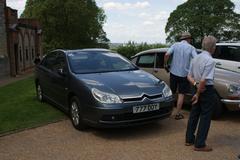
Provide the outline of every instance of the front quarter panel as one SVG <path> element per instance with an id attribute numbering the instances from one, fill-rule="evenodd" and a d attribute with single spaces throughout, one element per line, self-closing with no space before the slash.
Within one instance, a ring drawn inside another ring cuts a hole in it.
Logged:
<path id="1" fill-rule="evenodd" d="M 77 96 L 82 104 L 92 104 L 94 101 L 95 103 L 95 101 L 92 95 L 91 90 L 84 82 L 80 80 L 75 76 L 74 75 L 71 77 L 70 86 L 70 93 L 71 93 Z M 83 105 L 84 108 L 85 105 Z"/>
<path id="2" fill-rule="evenodd" d="M 214 85 L 217 92 L 219 96 L 223 99 L 229 99 L 230 94 L 228 90 L 229 90 L 229 85 L 232 84 L 240 85 L 240 74 L 233 72 L 221 69 L 216 69 L 215 74 Z M 239 109 L 238 106 L 235 105 L 235 106 L 227 104 L 226 107 L 230 110 L 234 110 Z"/>

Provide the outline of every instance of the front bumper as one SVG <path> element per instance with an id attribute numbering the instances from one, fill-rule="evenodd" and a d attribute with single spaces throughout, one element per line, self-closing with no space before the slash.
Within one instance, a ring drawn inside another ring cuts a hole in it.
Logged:
<path id="1" fill-rule="evenodd" d="M 224 103 L 229 110 L 240 110 L 240 100 L 236 100 L 226 99 L 221 99 L 221 102 Z"/>
<path id="2" fill-rule="evenodd" d="M 87 107 L 88 109 L 85 114 L 86 116 L 83 118 L 86 123 L 91 126 L 105 128 L 109 128 L 124 127 L 129 126 L 140 125 L 152 122 L 157 120 L 162 119 L 168 118 L 171 114 L 173 109 L 173 100 L 172 98 L 164 102 L 163 100 L 157 102 L 153 102 L 135 103 L 123 104 L 116 106 L 107 106 L 99 108 L 95 107 Z M 139 113 L 133 113 L 133 106 L 148 104 L 152 104 L 150 103 L 159 103 L 160 105 L 160 109 L 156 111 L 147 112 Z"/>

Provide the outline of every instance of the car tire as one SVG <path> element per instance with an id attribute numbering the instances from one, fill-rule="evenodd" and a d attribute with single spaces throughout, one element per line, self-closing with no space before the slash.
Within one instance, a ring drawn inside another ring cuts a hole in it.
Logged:
<path id="1" fill-rule="evenodd" d="M 86 124 L 83 122 L 81 114 L 81 107 L 80 103 L 81 104 L 78 98 L 74 96 L 71 100 L 70 103 L 70 116 L 72 123 L 75 129 L 76 128 L 77 130 L 81 130 L 81 131 L 86 129 Z"/>
<path id="2" fill-rule="evenodd" d="M 214 105 L 215 103 L 214 108 L 212 115 L 212 119 L 214 120 L 219 119 L 222 115 L 224 111 L 224 106 L 222 102 L 221 101 L 219 96 L 217 96 Z"/>
<path id="3" fill-rule="evenodd" d="M 42 88 L 40 84 L 38 82 L 36 85 L 36 95 L 39 102 L 44 102 L 44 98 Z"/>

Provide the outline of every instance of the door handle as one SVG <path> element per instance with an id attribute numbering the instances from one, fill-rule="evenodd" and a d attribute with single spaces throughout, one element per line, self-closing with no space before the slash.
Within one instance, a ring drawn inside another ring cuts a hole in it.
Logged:
<path id="1" fill-rule="evenodd" d="M 240 69 L 240 66 L 237 68 Z"/>
<path id="2" fill-rule="evenodd" d="M 218 66 L 223 64 L 219 63 L 221 62 L 217 62 L 216 65 L 218 65 Z"/>

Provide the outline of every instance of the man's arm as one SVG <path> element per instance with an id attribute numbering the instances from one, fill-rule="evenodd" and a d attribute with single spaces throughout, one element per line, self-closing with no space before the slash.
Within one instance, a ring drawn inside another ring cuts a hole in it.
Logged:
<path id="1" fill-rule="evenodd" d="M 195 81 L 191 75 L 189 74 L 187 77 L 188 81 L 193 85 L 195 84 Z"/>
<path id="2" fill-rule="evenodd" d="M 164 66 L 166 66 L 171 55 L 172 55 L 174 51 L 174 46 L 176 45 L 172 45 L 165 54 L 164 59 Z"/>
<path id="3" fill-rule="evenodd" d="M 205 90 L 206 80 L 201 80 L 197 88 L 197 91 L 196 93 L 199 97 L 200 93 L 201 93 Z"/>
<path id="4" fill-rule="evenodd" d="M 191 104 L 195 104 L 199 101 L 198 100 L 200 93 L 204 91 L 205 90 L 205 86 L 206 82 L 205 79 L 200 81 L 199 85 L 197 85 L 197 83 L 193 77 L 193 72 L 192 63 L 194 62 L 191 62 L 188 76 L 187 77 L 188 81 L 196 88 L 196 92 L 192 99 L 192 100 L 193 103 Z"/>
<path id="5" fill-rule="evenodd" d="M 197 103 L 199 99 L 200 93 L 201 93 L 205 90 L 205 86 L 206 82 L 205 80 L 201 80 L 198 87 L 197 86 L 197 91 L 193 97 L 192 99 L 192 103 L 193 105 Z"/>
<path id="6" fill-rule="evenodd" d="M 169 59 L 170 55 L 169 53 L 166 53 L 164 57 L 164 66 L 166 66 Z"/>

